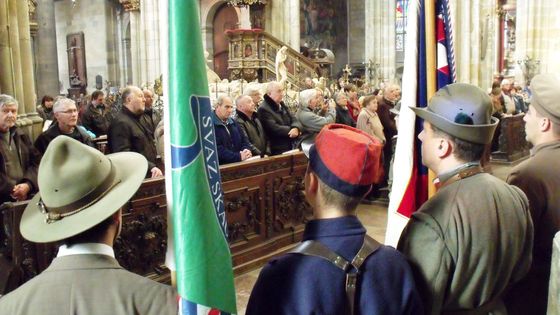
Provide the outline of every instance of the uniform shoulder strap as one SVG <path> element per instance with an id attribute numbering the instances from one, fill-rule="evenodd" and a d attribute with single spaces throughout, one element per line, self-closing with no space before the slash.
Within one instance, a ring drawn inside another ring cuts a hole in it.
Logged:
<path id="1" fill-rule="evenodd" d="M 346 284 L 345 289 L 347 298 L 348 314 L 354 315 L 355 293 L 358 273 L 361 266 L 365 260 L 379 248 L 382 245 L 367 235 L 365 234 L 363 244 L 351 262 L 348 261 L 318 241 L 309 240 L 301 243 L 288 253 L 291 253 L 312 256 L 327 260 L 346 273 Z"/>

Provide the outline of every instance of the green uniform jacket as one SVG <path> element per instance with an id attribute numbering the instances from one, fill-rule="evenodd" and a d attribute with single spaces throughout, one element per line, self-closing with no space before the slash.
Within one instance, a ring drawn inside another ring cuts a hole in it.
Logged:
<path id="1" fill-rule="evenodd" d="M 525 278 L 513 287 L 505 300 L 509 314 L 529 314 L 538 315 L 545 314 L 547 309 L 548 289 L 551 266 L 553 240 L 554 236 L 560 229 L 560 141 L 555 141 L 536 146 L 532 157 L 515 167 L 507 180 L 507 182 L 520 188 L 524 191 L 528 198 L 535 231 L 533 254 L 533 263 L 529 272 Z"/>
<path id="2" fill-rule="evenodd" d="M 65 256 L 56 258 L 46 270 L 26 283 L 21 287 L 0 299 L 0 314 L 29 315 L 33 314 L 50 315 L 68 315 L 83 314 L 94 315 L 98 314 L 125 315 L 131 314 L 154 315 L 177 314 L 176 293 L 171 287 L 151 280 L 125 270 L 118 263 L 115 259 L 109 256 L 96 254 L 82 254 Z"/>
<path id="3" fill-rule="evenodd" d="M 443 187 L 416 212 L 412 216 L 399 241 L 398 249 L 406 255 L 411 265 L 427 314 L 439 314 L 443 312 L 473 309 L 499 298 L 510 284 L 519 280 L 526 274 L 530 266 L 533 237 L 533 227 L 528 208 L 527 198 L 521 190 L 485 173 L 481 173 L 449 183 L 443 183 Z M 493 314 L 506 314 L 503 305 L 499 300 L 497 308 L 493 308 Z"/>

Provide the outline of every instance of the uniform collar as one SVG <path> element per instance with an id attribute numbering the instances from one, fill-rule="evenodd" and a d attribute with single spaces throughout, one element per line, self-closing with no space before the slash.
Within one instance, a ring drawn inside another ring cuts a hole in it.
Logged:
<path id="1" fill-rule="evenodd" d="M 532 151 L 531 149 L 531 156 L 534 156 L 537 152 L 541 151 L 545 151 L 551 149 L 556 149 L 560 148 L 560 140 L 556 140 L 554 141 L 548 142 L 540 144 L 534 147 Z"/>
<path id="2" fill-rule="evenodd" d="M 482 168 L 479 161 L 471 161 L 473 162 L 468 162 L 460 165 L 448 171 L 446 171 L 438 175 L 434 182 L 438 187 L 444 186 L 461 179 L 483 172 Z"/>
<path id="3" fill-rule="evenodd" d="M 348 235 L 354 235 L 363 234 L 367 231 L 365 229 L 357 217 L 352 215 L 342 217 L 329 219 L 317 219 L 309 221 L 306 225 L 302 240 L 316 239 L 322 237 L 332 237 Z"/>
<path id="4" fill-rule="evenodd" d="M 80 243 L 69 246 L 65 244 L 59 247 L 59 251 L 58 252 L 57 257 L 60 257 L 72 255 L 93 254 L 105 255 L 110 257 L 115 258 L 114 252 L 113 248 L 108 245 L 100 243 Z"/>

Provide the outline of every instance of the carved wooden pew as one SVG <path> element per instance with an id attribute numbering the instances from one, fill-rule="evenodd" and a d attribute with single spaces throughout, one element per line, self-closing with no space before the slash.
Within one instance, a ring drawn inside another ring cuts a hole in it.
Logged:
<path id="1" fill-rule="evenodd" d="M 498 125 L 499 131 L 498 145 L 499 145 L 498 151 L 492 153 L 492 159 L 494 160 L 506 162 L 513 162 L 529 155 L 529 148 L 530 144 L 526 141 L 525 127 L 525 123 L 523 120 L 523 115 L 513 115 L 515 116 L 505 117 L 500 119 L 500 124 Z"/>
<path id="2" fill-rule="evenodd" d="M 224 193 L 230 245 L 235 273 L 239 274 L 261 265 L 274 255 L 286 250 L 288 246 L 301 240 L 305 223 L 311 218 L 312 212 L 303 195 L 303 179 L 308 159 L 301 153 L 266 158 L 249 162 L 225 165 L 220 168 Z M 169 282 L 169 271 L 163 266 L 167 240 L 167 214 L 164 178 L 145 180 L 137 192 L 123 209 L 123 229 L 115 245 L 115 254 L 122 267 L 161 282 Z M 19 223 L 27 202 L 5 203 L 0 209 L 0 220 L 2 227 L 0 231 L 0 265 L 11 277 L 9 283 L 3 279 L 0 272 L 0 294 L 10 291 L 41 272 L 48 266 L 56 254 L 57 244 L 34 244 L 23 239 L 19 231 Z"/>

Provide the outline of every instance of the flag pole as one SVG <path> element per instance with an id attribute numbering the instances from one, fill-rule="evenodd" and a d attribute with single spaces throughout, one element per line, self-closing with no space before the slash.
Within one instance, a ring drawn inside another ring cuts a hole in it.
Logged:
<path id="1" fill-rule="evenodd" d="M 435 4 L 436 0 L 425 0 L 425 18 L 426 40 L 426 66 L 427 88 L 427 99 L 429 101 L 436 91 L 436 70 L 437 72 L 436 63 L 437 56 L 436 53 L 436 37 L 435 23 L 436 19 L 435 14 Z M 432 183 L 435 178 L 435 173 L 431 170 L 429 170 L 428 179 L 428 198 L 434 195 L 436 191 L 435 185 Z"/>

